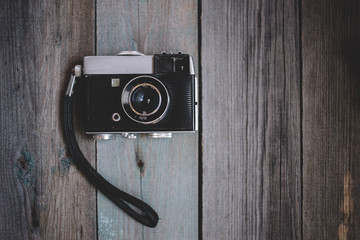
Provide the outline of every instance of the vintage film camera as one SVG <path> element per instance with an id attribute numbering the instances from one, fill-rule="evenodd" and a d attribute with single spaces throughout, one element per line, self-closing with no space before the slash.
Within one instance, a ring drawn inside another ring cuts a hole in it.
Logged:
<path id="1" fill-rule="evenodd" d="M 101 140 L 108 139 L 117 134 L 130 138 L 136 138 L 136 133 L 147 133 L 154 138 L 167 138 L 176 132 L 193 132 L 198 130 L 198 84 L 195 76 L 194 65 L 192 57 L 186 54 L 178 53 L 164 53 L 152 55 L 145 55 L 135 51 L 124 51 L 115 56 L 90 56 L 84 57 L 82 80 L 85 82 L 87 111 L 86 128 L 87 134 L 93 134 L 94 138 Z"/>

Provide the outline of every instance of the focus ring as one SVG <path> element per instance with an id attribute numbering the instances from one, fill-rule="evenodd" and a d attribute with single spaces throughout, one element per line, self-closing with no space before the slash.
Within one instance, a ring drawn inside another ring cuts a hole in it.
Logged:
<path id="1" fill-rule="evenodd" d="M 152 76 L 143 75 L 145 76 L 139 76 L 132 79 L 127 83 L 122 92 L 121 97 L 121 103 L 124 111 L 129 118 L 134 121 L 138 123 L 145 124 L 153 124 L 158 122 L 165 117 L 169 107 L 170 99 L 168 91 L 164 84 L 158 79 Z"/>

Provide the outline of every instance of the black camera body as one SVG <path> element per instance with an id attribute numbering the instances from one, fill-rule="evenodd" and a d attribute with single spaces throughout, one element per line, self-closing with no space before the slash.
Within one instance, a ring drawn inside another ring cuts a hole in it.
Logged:
<path id="1" fill-rule="evenodd" d="M 197 85 L 192 57 L 186 54 L 166 54 L 144 55 L 137 52 L 123 52 L 116 56 L 92 56 L 84 58 L 83 78 L 86 85 L 87 116 L 86 133 L 94 135 L 96 139 L 106 139 L 115 134 L 121 134 L 128 137 L 135 137 L 137 133 L 148 133 L 154 137 L 170 137 L 173 132 L 192 132 L 197 131 L 198 112 Z"/>

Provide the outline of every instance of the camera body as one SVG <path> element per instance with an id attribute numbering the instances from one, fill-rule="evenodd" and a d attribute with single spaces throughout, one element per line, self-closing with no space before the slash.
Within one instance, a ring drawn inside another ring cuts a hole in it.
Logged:
<path id="1" fill-rule="evenodd" d="M 192 57 L 186 54 L 178 53 L 147 55 L 131 51 L 127 51 L 114 56 L 89 56 L 84 58 L 83 77 L 86 87 L 86 101 L 87 107 L 86 130 L 87 134 L 93 134 L 95 139 L 108 139 L 116 133 L 126 137 L 136 138 L 136 133 L 147 133 L 154 137 L 170 137 L 173 132 L 192 132 L 197 131 L 198 113 L 198 87 Z"/>

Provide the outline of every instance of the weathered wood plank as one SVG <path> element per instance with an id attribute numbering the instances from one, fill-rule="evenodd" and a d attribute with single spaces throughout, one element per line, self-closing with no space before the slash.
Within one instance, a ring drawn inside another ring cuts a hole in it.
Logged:
<path id="1" fill-rule="evenodd" d="M 303 219 L 304 239 L 360 239 L 360 208 L 356 205 L 360 202 L 359 179 L 360 168 L 360 67 L 359 55 L 360 29 L 360 2 L 355 0 L 329 2 L 324 0 L 319 1 L 303 0 L 302 5 L 303 84 L 303 142 L 304 146 L 303 207 Z"/>
<path id="2" fill-rule="evenodd" d="M 124 214 L 100 194 L 98 198 L 98 211 L 99 239 L 197 239 L 198 235 L 198 151 L 197 134 L 177 134 L 171 139 L 150 139 L 146 136 L 141 136 L 134 140 L 124 139 L 119 137 L 112 141 L 104 142 L 98 142 L 97 152 L 98 160 L 98 170 L 115 184 L 130 193 L 143 199 L 157 210 L 161 219 L 157 227 L 153 229 L 143 227 Z M 163 51 L 174 51 L 181 50 L 192 55 L 197 63 L 198 42 L 197 21 L 197 0 L 175 1 L 160 0 L 152 1 L 109 1 L 97 0 L 97 55 L 112 55 L 122 50 L 137 50 L 149 55 Z M 139 161 L 143 163 L 143 167 L 138 167 Z"/>
<path id="3" fill-rule="evenodd" d="M 202 65 L 203 143 L 203 239 L 301 239 L 301 131 L 300 100 L 299 11 L 297 1 L 237 1 L 233 0 L 223 1 L 202 0 L 202 48 L 201 61 Z"/>
<path id="4" fill-rule="evenodd" d="M 0 100 L 1 104 L 0 115 L 0 184 L 0 239 L 96 239 L 96 196 L 94 191 L 71 163 L 66 151 L 66 146 L 63 139 L 60 109 L 62 100 L 72 66 L 82 61 L 82 56 L 93 54 L 94 44 L 94 2 L 85 0 L 77 1 L 32 1 L 10 0 L 1 2 L 0 17 L 1 21 L 0 30 Z M 79 140 L 86 155 L 94 159 L 94 143 L 88 141 L 80 135 Z"/>
<path id="5" fill-rule="evenodd" d="M 118 187 L 122 190 L 139 198 L 141 198 L 141 184 L 139 168 L 137 166 L 137 154 L 138 148 L 137 140 L 125 139 L 119 137 L 115 140 L 107 141 L 98 141 L 97 146 L 97 167 L 99 172 L 109 181 Z M 143 226 L 122 212 L 104 196 L 99 192 L 97 201 L 98 209 L 98 233 L 99 239 L 109 240 L 124 239 L 142 239 Z"/>

